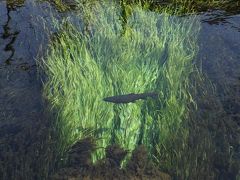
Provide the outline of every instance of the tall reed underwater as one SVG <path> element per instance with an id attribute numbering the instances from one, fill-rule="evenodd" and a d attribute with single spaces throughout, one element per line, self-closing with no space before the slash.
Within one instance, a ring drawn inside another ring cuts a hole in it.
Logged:
<path id="1" fill-rule="evenodd" d="M 188 136 L 188 130 L 181 125 L 188 117 L 188 110 L 187 105 L 194 102 L 188 90 L 189 82 L 189 76 L 194 70 L 193 60 L 198 50 L 197 39 L 200 28 L 199 20 L 194 16 L 180 17 L 169 14 L 166 9 L 159 12 L 152 12 L 144 6 L 136 5 L 125 5 L 124 7 L 117 3 L 99 1 L 85 7 L 78 16 L 85 28 L 65 20 L 64 26 L 57 36 L 57 40 L 51 42 L 47 56 L 44 60 L 43 67 L 47 77 L 44 87 L 44 95 L 57 112 L 57 119 L 54 125 L 58 143 L 57 148 L 60 156 L 64 156 L 72 144 L 90 133 L 96 140 L 98 148 L 92 156 L 94 162 L 104 156 L 104 148 L 108 145 L 115 143 L 131 151 L 139 144 L 144 144 L 148 149 L 150 157 L 157 163 L 168 161 L 172 164 L 174 160 L 171 153 L 175 153 L 171 145 L 178 139 L 180 133 L 182 140 Z M 160 94 L 158 99 L 150 99 L 127 104 L 113 104 L 102 101 L 104 97 L 122 94 L 152 92 Z"/>

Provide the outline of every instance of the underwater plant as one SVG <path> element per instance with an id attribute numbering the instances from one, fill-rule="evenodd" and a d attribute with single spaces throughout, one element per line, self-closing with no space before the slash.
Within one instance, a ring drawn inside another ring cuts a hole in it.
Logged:
<path id="1" fill-rule="evenodd" d="M 85 4 L 78 16 L 80 23 L 65 21 L 55 40 L 51 42 L 47 56 L 43 61 L 43 68 L 47 77 L 44 86 L 44 95 L 58 114 L 54 127 L 57 137 L 59 156 L 64 156 L 71 145 L 78 140 L 86 136 L 86 132 L 90 133 L 96 140 L 98 148 L 92 156 L 94 162 L 104 156 L 104 148 L 110 144 L 118 144 L 131 152 L 138 144 L 144 144 L 148 149 L 151 159 L 162 157 L 170 161 L 172 151 L 166 152 L 171 149 L 170 144 L 178 137 L 180 129 L 184 140 L 188 135 L 188 130 L 181 126 L 188 116 L 188 110 L 187 105 L 194 102 L 188 90 L 189 76 L 194 70 L 193 60 L 198 50 L 197 37 L 200 27 L 198 19 L 194 16 L 182 18 L 168 13 L 167 11 L 154 12 L 147 9 L 147 5 L 122 5 L 118 3 L 101 1 L 90 5 Z M 114 104 L 103 101 L 105 97 L 134 93 L 144 93 L 147 92 L 158 92 L 158 98 L 126 104 Z M 166 154 L 162 154 L 162 148 Z"/>

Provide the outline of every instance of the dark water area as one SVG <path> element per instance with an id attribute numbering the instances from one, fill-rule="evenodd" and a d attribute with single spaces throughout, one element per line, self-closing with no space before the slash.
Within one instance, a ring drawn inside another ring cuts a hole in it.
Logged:
<path id="1" fill-rule="evenodd" d="M 200 44 L 200 50 L 198 56 L 202 63 L 202 69 L 217 87 L 217 91 L 222 100 L 224 96 L 228 96 L 232 94 L 234 90 L 239 93 L 237 87 L 239 84 L 240 71 L 239 73 L 240 63 L 239 62 L 240 56 L 240 31 L 239 27 L 240 21 L 240 15 L 223 16 L 225 12 L 221 11 L 216 11 L 211 13 L 207 13 L 201 17 L 202 22 L 202 28 L 200 34 L 199 40 Z M 221 20 L 217 17 L 222 16 Z M 232 91 L 232 93 L 228 92 Z"/>
<path id="2" fill-rule="evenodd" d="M 49 18 L 48 9 L 55 9 L 45 2 L 33 3 L 30 1 L 20 1 L 13 3 L 9 1 L 0 1 L 0 179 L 29 179 L 41 179 L 44 177 L 39 177 L 38 173 L 47 175 L 52 163 L 47 160 L 53 156 L 48 147 L 51 140 L 48 128 L 49 123 L 46 117 L 42 95 L 42 83 L 39 77 L 36 59 L 42 55 L 47 44 L 47 35 L 43 32 L 46 30 L 41 21 L 41 17 L 45 20 Z M 236 166 L 223 165 L 225 162 L 215 163 L 220 174 L 218 179 L 233 179 L 240 178 L 240 173 L 238 168 L 240 167 L 240 13 L 234 11 L 234 13 L 218 10 L 200 13 L 201 23 L 201 29 L 199 39 L 199 52 L 197 58 L 198 63 L 202 70 L 214 85 L 216 89 L 215 97 L 219 108 L 215 111 L 219 114 L 220 118 L 224 116 L 224 120 L 216 122 L 223 124 L 213 128 L 213 131 L 219 130 L 224 137 L 220 141 L 228 145 L 218 145 L 218 150 L 216 150 L 219 156 L 223 156 L 228 155 L 227 159 L 231 158 L 234 162 Z M 231 152 L 226 153 L 223 149 L 227 147 Z M 217 145 L 219 140 L 216 135 L 215 139 Z M 225 159 L 221 159 L 218 161 L 225 161 Z"/>
<path id="3" fill-rule="evenodd" d="M 34 6 L 31 1 L 2 1 L 0 3 L 0 127 L 1 131 L 0 136 L 0 179 L 36 179 L 35 176 L 39 177 L 39 172 L 43 172 L 44 161 L 38 168 L 39 159 L 43 159 L 41 153 L 44 147 L 42 142 L 46 141 L 48 134 L 45 129 L 47 125 L 43 113 L 43 109 L 41 90 L 41 83 L 37 72 L 36 59 L 40 52 L 40 46 L 45 44 L 46 37 L 43 36 L 43 26 L 38 26 L 37 17 L 46 17 L 44 11 L 41 11 L 40 7 L 47 9 L 44 3 L 40 6 Z"/>
<path id="4" fill-rule="evenodd" d="M 240 15 L 237 14 L 233 15 L 227 15 L 228 13 L 221 11 L 214 11 L 200 16 L 202 23 L 202 27 L 199 38 L 199 45 L 200 47 L 197 59 L 200 60 L 203 73 L 206 75 L 213 85 L 215 89 L 212 98 L 206 95 L 202 95 L 200 101 L 205 101 L 204 105 L 199 107 L 199 111 L 203 110 L 202 119 L 211 119 L 206 128 L 212 135 L 213 139 L 213 143 L 215 146 L 215 152 L 212 161 L 219 174 L 216 179 L 239 179 L 239 175 L 235 174 L 239 173 L 240 155 L 240 115 L 239 117 L 240 109 L 240 55 L 240 33 L 239 29 L 240 19 Z"/>
<path id="5" fill-rule="evenodd" d="M 202 17 L 202 29 L 200 35 L 200 51 L 198 56 L 202 61 L 202 69 L 212 81 L 216 87 L 217 96 L 218 96 L 223 104 L 224 108 L 228 114 L 235 114 L 239 113 L 240 108 L 239 104 L 240 82 L 240 43 L 240 31 L 239 27 L 240 21 L 240 15 L 233 15 L 224 17 L 224 12 L 218 11 L 212 13 Z M 223 20 L 219 22 L 218 17 L 221 16 L 223 17 Z M 236 102 L 231 105 L 229 98 Z M 213 19 L 217 16 L 216 20 Z M 211 22 L 214 21 L 214 23 Z M 239 125 L 239 119 L 238 122 Z"/>

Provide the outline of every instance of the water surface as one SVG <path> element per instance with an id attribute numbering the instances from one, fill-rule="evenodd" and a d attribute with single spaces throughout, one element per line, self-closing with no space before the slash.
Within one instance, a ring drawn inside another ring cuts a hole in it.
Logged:
<path id="1" fill-rule="evenodd" d="M 16 2 L 12 4 L 10 1 L 1 1 L 0 4 L 0 125 L 1 129 L 0 134 L 0 171 L 3 179 L 13 179 L 18 176 L 22 179 L 27 178 L 32 179 L 37 178 L 41 179 L 38 174 L 47 174 L 48 165 L 51 166 L 47 159 L 42 158 L 45 156 L 51 158 L 51 152 L 47 149 L 49 140 L 48 126 L 49 122 L 44 113 L 44 108 L 42 96 L 42 82 L 38 75 L 37 65 L 36 60 L 43 55 L 48 41 L 45 27 L 41 23 L 41 18 L 48 19 L 50 15 L 49 8 L 57 14 L 56 8 L 45 2 L 37 2 L 36 4 L 29 0 Z M 202 70 L 214 85 L 216 89 L 214 96 L 218 105 L 216 110 L 216 114 L 221 114 L 222 121 L 217 121 L 212 123 L 219 123 L 211 130 L 216 134 L 214 138 L 216 145 L 216 156 L 232 156 L 226 159 L 232 158 L 238 167 L 240 160 L 240 87 L 240 12 L 228 12 L 220 10 L 213 10 L 215 11 L 203 12 L 198 15 L 201 19 L 201 28 L 199 40 L 200 49 L 196 61 Z M 239 179 L 240 175 L 236 170 L 232 170 L 230 166 L 223 163 L 215 162 L 215 167 L 219 172 L 218 179 L 235 179 L 237 174 Z M 60 16 L 64 16 L 64 13 L 59 13 Z M 220 132 L 216 133 L 217 128 Z"/>

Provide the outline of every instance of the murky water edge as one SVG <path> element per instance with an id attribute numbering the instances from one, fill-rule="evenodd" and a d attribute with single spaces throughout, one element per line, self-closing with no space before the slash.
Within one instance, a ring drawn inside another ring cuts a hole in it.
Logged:
<path id="1" fill-rule="evenodd" d="M 41 17 L 47 17 L 48 9 L 53 8 L 46 3 L 35 5 L 29 1 L 21 2 L 16 5 L 7 5 L 5 0 L 0 3 L 0 125 L 1 129 L 0 136 L 0 156 L 3 178 L 13 178 L 17 176 L 28 178 L 30 174 L 43 171 L 47 174 L 48 169 L 51 165 L 44 156 L 48 157 L 52 156 L 47 144 L 43 143 L 52 141 L 47 128 L 49 123 L 44 113 L 44 107 L 42 97 L 42 84 L 38 74 L 36 63 L 36 58 L 41 56 L 47 43 L 46 37 L 43 32 L 44 27 L 40 26 L 37 20 L 41 21 Z M 240 97 L 240 14 L 225 16 L 223 12 L 219 11 L 212 12 L 199 15 L 202 20 L 202 27 L 199 39 L 200 50 L 197 58 L 203 71 L 215 85 L 217 94 L 219 106 L 225 111 L 226 120 L 223 121 L 223 125 L 215 128 L 223 128 L 228 144 L 224 147 L 231 147 L 232 155 L 235 159 L 240 161 Z M 227 172 L 223 172 L 221 177 L 230 177 Z M 220 162 L 218 164 L 220 171 L 225 169 Z M 29 167 L 29 174 L 23 174 L 26 170 Z M 224 155 L 224 151 L 219 151 L 221 155 Z M 39 160 L 39 164 L 34 163 Z M 8 177 L 10 173 L 13 177 Z"/>

